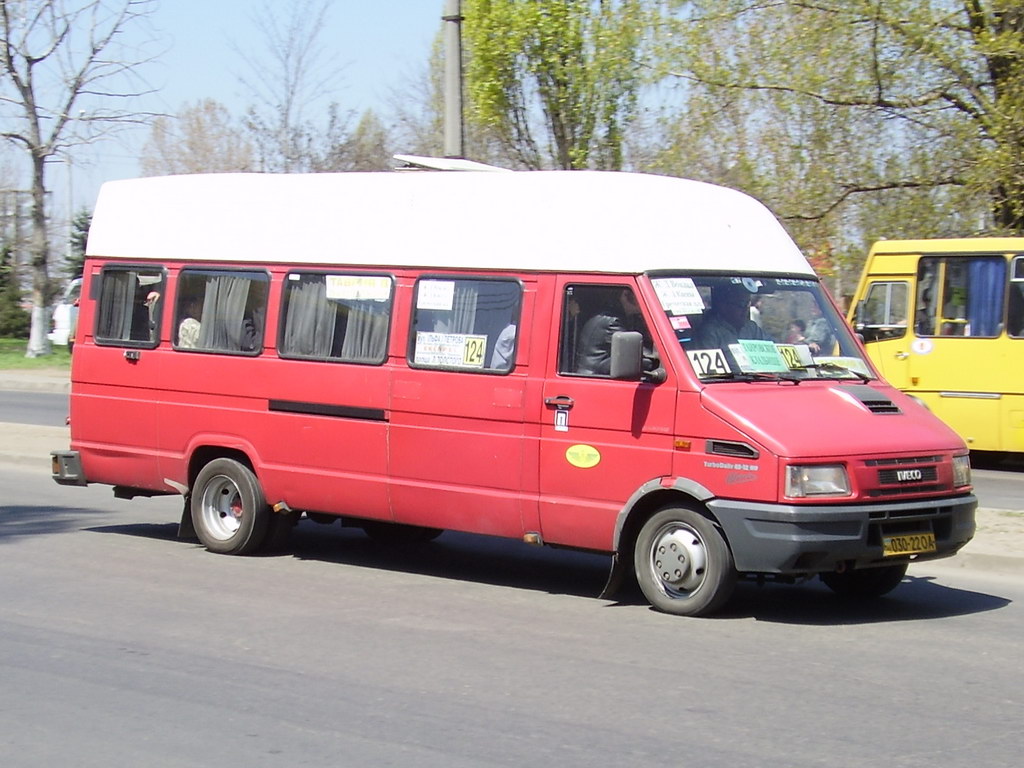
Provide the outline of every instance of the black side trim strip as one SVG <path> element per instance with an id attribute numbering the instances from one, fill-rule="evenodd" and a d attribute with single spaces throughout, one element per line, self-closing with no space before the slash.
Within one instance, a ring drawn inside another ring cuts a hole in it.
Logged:
<path id="1" fill-rule="evenodd" d="M 379 421 L 388 421 L 386 410 L 380 409 L 326 404 L 320 403 L 282 400 L 272 399 L 268 401 L 269 411 L 274 411 L 357 419 Z"/>

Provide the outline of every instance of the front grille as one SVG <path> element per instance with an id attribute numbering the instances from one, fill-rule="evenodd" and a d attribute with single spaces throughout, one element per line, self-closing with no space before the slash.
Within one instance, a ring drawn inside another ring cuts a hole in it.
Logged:
<path id="1" fill-rule="evenodd" d="M 937 469 L 934 465 L 910 469 L 884 469 L 878 471 L 878 480 L 880 484 L 904 484 L 908 485 L 912 483 L 934 482 L 937 478 Z M 914 473 L 914 476 L 908 478 L 907 473 Z"/>
<path id="2" fill-rule="evenodd" d="M 864 461 L 866 466 L 897 466 L 927 463 L 937 463 L 942 460 L 942 456 L 922 456 L 920 457 L 892 458 L 888 459 L 876 459 Z"/>

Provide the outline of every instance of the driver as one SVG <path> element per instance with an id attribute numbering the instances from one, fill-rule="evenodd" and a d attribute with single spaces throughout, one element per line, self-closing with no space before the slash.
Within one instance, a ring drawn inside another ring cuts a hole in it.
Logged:
<path id="1" fill-rule="evenodd" d="M 696 331 L 691 346 L 696 349 L 725 348 L 741 339 L 767 340 L 768 338 L 761 327 L 750 318 L 750 305 L 753 294 L 742 285 L 737 283 L 725 283 L 712 286 L 711 293 L 711 308 Z"/>

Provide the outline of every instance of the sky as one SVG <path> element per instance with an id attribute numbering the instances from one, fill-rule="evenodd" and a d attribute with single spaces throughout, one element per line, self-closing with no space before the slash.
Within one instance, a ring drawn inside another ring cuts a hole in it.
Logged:
<path id="1" fill-rule="evenodd" d="M 158 8 L 149 20 L 149 29 L 138 29 L 140 37 L 156 35 L 158 42 L 148 51 L 164 51 L 147 71 L 146 80 L 158 91 L 135 104 L 138 109 L 173 114 L 200 99 L 211 98 L 223 103 L 233 114 L 240 115 L 251 102 L 238 78 L 247 66 L 238 49 L 258 54 L 266 45 L 253 19 L 265 0 L 158 0 Z M 431 46 L 443 23 L 444 0 L 332 0 L 326 25 L 319 42 L 336 53 L 342 76 L 335 92 L 328 95 L 345 109 L 360 113 L 369 107 L 385 113 L 390 93 L 420 76 L 428 60 Z M 148 136 L 148 129 L 141 128 L 91 147 L 81 147 L 72 152 L 70 188 L 66 163 L 55 163 L 50 172 L 55 217 L 64 217 L 69 201 L 75 211 L 91 207 L 103 181 L 140 175 L 136 156 Z M 290 0 L 272 0 L 276 14 L 285 15 Z"/>

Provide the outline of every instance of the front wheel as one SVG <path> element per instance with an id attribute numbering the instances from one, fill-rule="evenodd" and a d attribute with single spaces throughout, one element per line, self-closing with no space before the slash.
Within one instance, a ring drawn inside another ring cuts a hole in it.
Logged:
<path id="1" fill-rule="evenodd" d="M 859 570 L 849 570 L 838 573 L 832 572 L 821 574 L 821 580 L 837 594 L 843 597 L 855 599 L 869 599 L 884 595 L 896 588 L 901 582 L 907 572 L 907 563 Z"/>
<path id="2" fill-rule="evenodd" d="M 713 522 L 694 510 L 680 507 L 669 507 L 656 512 L 641 528 L 634 550 L 634 565 L 639 586 L 647 599 L 658 610 L 675 615 L 698 616 L 709 614 L 721 608 L 730 597 L 736 582 L 736 573 L 732 555 L 722 535 Z"/>
<path id="3" fill-rule="evenodd" d="M 263 544 L 267 531 L 271 512 L 266 503 L 264 494 L 255 475 L 247 466 L 233 459 L 219 458 L 208 463 L 197 476 L 191 495 L 191 512 L 193 524 L 198 538 L 211 551 L 226 554 L 247 554 L 255 551 Z"/>

